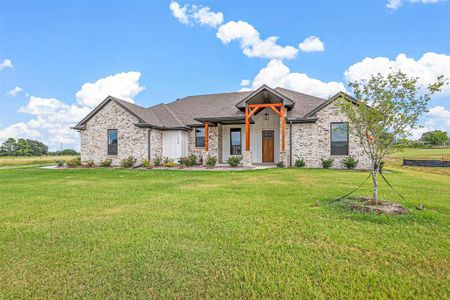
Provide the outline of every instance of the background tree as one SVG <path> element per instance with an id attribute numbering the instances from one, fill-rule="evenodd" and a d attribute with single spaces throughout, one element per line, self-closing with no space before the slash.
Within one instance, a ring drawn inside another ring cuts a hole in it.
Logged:
<path id="1" fill-rule="evenodd" d="M 442 145 L 445 141 L 449 140 L 449 138 L 446 132 L 438 130 L 433 131 L 427 132 L 423 134 L 422 135 L 420 140 L 427 144 L 434 145 L 432 146 Z"/>
<path id="2" fill-rule="evenodd" d="M 10 138 L 4 142 L 0 147 L 0 156 L 40 156 L 48 154 L 48 147 L 40 141 L 27 139 L 21 139 L 15 140 L 14 138 Z"/>
<path id="3" fill-rule="evenodd" d="M 8 138 L 0 147 L 0 156 L 13 156 L 17 148 L 17 143 L 15 139 L 13 138 Z"/>
<path id="4" fill-rule="evenodd" d="M 356 99 L 356 104 L 351 101 L 340 101 L 338 105 L 351 121 L 350 129 L 352 133 L 356 135 L 366 154 L 371 159 L 371 173 L 373 184 L 373 203 L 378 204 L 378 176 L 381 162 L 394 146 L 396 138 L 401 138 L 409 136 L 412 129 L 417 128 L 417 123 L 420 116 L 427 111 L 427 105 L 431 98 L 431 95 L 441 90 L 446 81 L 443 76 L 438 77 L 435 83 L 425 87 L 419 85 L 418 78 L 410 77 L 400 71 L 393 71 L 385 77 L 381 74 L 371 75 L 370 79 L 348 83 Z"/>

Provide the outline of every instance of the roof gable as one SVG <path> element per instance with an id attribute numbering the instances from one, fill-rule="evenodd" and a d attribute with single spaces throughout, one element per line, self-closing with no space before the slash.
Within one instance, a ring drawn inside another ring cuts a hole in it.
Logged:
<path id="1" fill-rule="evenodd" d="M 271 88 L 265 84 L 260 87 L 248 95 L 243 99 L 239 102 L 236 105 L 237 108 L 241 109 L 245 108 L 245 106 L 247 102 L 261 93 L 265 91 L 274 95 L 277 97 L 282 99 L 284 104 L 287 106 L 292 106 L 296 103 L 294 101 L 285 95 L 280 93 L 276 90 Z"/>

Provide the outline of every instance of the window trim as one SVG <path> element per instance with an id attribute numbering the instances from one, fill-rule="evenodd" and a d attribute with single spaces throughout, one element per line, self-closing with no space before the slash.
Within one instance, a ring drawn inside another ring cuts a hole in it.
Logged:
<path id="1" fill-rule="evenodd" d="M 230 155 L 242 155 L 242 129 L 239 127 L 233 127 L 235 128 L 230 128 Z M 239 138 L 240 143 L 239 145 L 241 154 L 232 154 L 232 146 L 233 148 L 232 139 L 232 132 L 239 132 L 240 136 L 240 140 Z"/>
<path id="2" fill-rule="evenodd" d="M 206 132 L 204 127 L 198 126 L 200 127 L 194 127 L 194 131 L 195 147 L 198 148 L 205 148 L 205 146 Z M 204 137 L 204 142 L 203 146 L 199 146 L 197 143 L 197 130 L 199 129 L 203 129 L 204 136 L 203 139 Z"/>
<path id="3" fill-rule="evenodd" d="M 119 139 L 118 129 L 108 129 L 107 132 L 107 155 L 110 156 L 116 156 L 118 155 L 118 151 Z M 116 154 L 110 154 L 109 150 L 109 146 L 114 144 L 110 144 L 110 132 L 112 131 L 117 131 L 117 144 L 114 145 L 118 145 L 116 147 Z"/>
<path id="4" fill-rule="evenodd" d="M 349 156 L 350 151 L 349 130 L 349 122 L 345 122 L 344 121 L 340 122 L 330 122 L 330 156 L 340 157 L 345 156 Z M 347 154 L 332 154 L 332 145 L 333 141 L 332 137 L 333 131 L 333 124 L 346 124 L 347 126 L 347 150 Z"/>

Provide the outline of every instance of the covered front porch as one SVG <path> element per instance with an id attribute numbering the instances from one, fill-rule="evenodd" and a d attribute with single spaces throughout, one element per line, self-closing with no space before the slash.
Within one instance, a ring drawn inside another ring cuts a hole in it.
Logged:
<path id="1" fill-rule="evenodd" d="M 235 105 L 242 111 L 242 115 L 220 119 L 216 118 L 206 118 L 202 120 L 204 125 L 205 139 L 205 144 L 203 157 L 210 155 L 217 156 L 220 163 L 225 163 L 230 156 L 235 155 L 241 155 L 243 165 L 248 167 L 254 164 L 274 164 L 282 162 L 287 166 L 286 143 L 286 110 L 292 106 L 293 102 L 282 96 L 274 90 L 265 85 L 251 94 L 245 99 Z M 210 151 L 210 143 L 214 144 L 214 151 Z M 214 134 L 210 134 L 213 127 Z"/>

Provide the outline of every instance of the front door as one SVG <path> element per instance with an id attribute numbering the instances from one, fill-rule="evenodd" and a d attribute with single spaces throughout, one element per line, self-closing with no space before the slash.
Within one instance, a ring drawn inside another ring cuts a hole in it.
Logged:
<path id="1" fill-rule="evenodd" d="M 262 162 L 273 163 L 274 161 L 274 131 L 272 130 L 263 130 L 262 133 Z"/>

